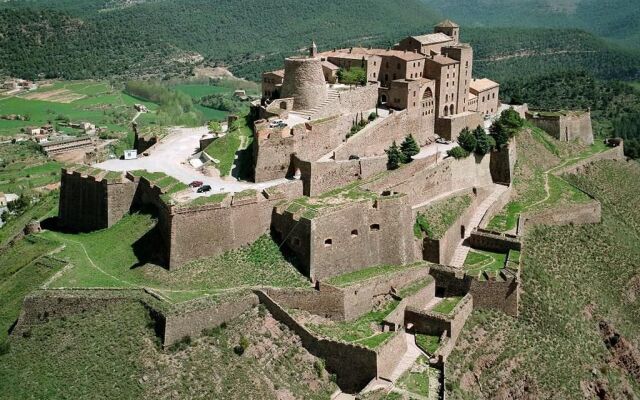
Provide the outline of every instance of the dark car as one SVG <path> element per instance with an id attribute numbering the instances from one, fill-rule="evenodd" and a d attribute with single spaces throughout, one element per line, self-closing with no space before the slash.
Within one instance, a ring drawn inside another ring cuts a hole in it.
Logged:
<path id="1" fill-rule="evenodd" d="M 203 183 L 202 181 L 194 181 L 189 184 L 189 186 L 190 186 L 194 188 L 200 187 L 204 184 Z"/>
<path id="2" fill-rule="evenodd" d="M 198 187 L 197 193 L 202 193 L 211 191 L 212 189 L 210 185 L 204 185 L 199 188 Z"/>
<path id="3" fill-rule="evenodd" d="M 350 155 L 349 158 L 349 160 L 359 160 L 360 158 L 359 156 L 355 155 Z"/>

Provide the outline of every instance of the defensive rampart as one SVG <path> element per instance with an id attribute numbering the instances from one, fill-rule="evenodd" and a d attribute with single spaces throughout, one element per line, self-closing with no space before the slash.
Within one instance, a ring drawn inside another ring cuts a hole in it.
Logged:
<path id="1" fill-rule="evenodd" d="M 521 251 L 521 242 L 519 236 L 503 233 L 482 229 L 474 228 L 469 238 L 469 243 L 470 247 L 495 252 L 506 253 L 510 250 L 514 250 Z"/>
<path id="2" fill-rule="evenodd" d="M 486 189 L 481 188 L 474 190 L 465 190 L 456 192 L 451 195 L 438 201 L 446 201 L 450 198 L 467 194 L 472 198 L 472 202 L 462 214 L 454 221 L 441 238 L 424 238 L 422 242 L 423 249 L 422 256 L 424 260 L 439 264 L 449 264 L 462 238 L 462 236 L 467 229 L 472 229 L 473 227 L 469 226 L 473 217 L 477 211 L 479 205 L 490 195 L 490 191 Z M 413 212 L 420 212 L 422 208 L 416 208 Z"/>
<path id="3" fill-rule="evenodd" d="M 496 183 L 507 185 L 511 185 L 513 178 L 514 170 L 517 157 L 516 140 L 511 140 L 507 147 L 491 152 L 490 157 L 490 167 L 492 179 Z"/>
<path id="4" fill-rule="evenodd" d="M 538 127 L 544 130 L 557 139 L 561 141 L 567 141 L 580 140 L 586 144 L 592 144 L 594 140 L 592 128 L 590 112 L 572 111 L 546 112 L 540 112 L 530 111 L 526 113 L 526 119 Z"/>
<path id="5" fill-rule="evenodd" d="M 569 165 L 565 167 L 554 171 L 553 174 L 559 176 L 566 174 L 577 174 L 581 172 L 586 166 L 595 162 L 603 160 L 625 160 L 626 158 L 624 154 L 624 146 L 622 140 L 619 145 L 610 149 L 604 151 L 593 155 L 574 164 Z"/>
<path id="6" fill-rule="evenodd" d="M 108 228 L 118 221 L 125 213 L 129 212 L 136 189 L 136 185 L 130 181 L 123 179 L 122 174 L 108 172 L 85 167 L 87 169 L 62 169 L 59 206 L 59 223 L 64 227 L 76 231 L 89 231 Z"/>

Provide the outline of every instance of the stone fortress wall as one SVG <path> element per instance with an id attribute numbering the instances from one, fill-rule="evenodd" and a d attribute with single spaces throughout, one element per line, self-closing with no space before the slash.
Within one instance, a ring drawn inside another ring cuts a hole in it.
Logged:
<path id="1" fill-rule="evenodd" d="M 322 71 L 321 60 L 317 58 L 292 57 L 285 59 L 285 73 L 282 88 L 282 97 L 295 99 L 293 106 L 293 110 L 300 110 L 311 109 L 322 104 L 327 99 L 327 89 Z"/>
<path id="2" fill-rule="evenodd" d="M 591 116 L 589 111 L 584 112 L 576 111 L 559 112 L 555 113 L 542 113 L 529 110 L 526 114 L 526 119 L 556 138 L 561 141 L 568 141 L 579 140 L 586 144 L 593 144 L 593 133 L 592 129 Z"/>

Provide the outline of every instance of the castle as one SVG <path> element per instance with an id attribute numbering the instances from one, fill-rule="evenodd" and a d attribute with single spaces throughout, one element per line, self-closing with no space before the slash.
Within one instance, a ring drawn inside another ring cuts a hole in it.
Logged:
<path id="1" fill-rule="evenodd" d="M 353 48 L 319 52 L 314 42 L 308 56 L 287 58 L 283 69 L 262 74 L 262 99 L 252 105 L 254 137 L 252 166 L 255 183 L 246 190 L 184 198 L 179 194 L 193 192 L 184 182 L 163 173 L 142 171 L 110 172 L 85 166 L 62 170 L 59 223 L 70 230 L 85 231 L 109 228 L 130 211 L 152 209 L 157 219 L 158 252 L 168 270 L 175 270 L 191 260 L 218 255 L 253 242 L 268 233 L 313 285 L 306 289 L 259 288 L 246 298 L 163 319 L 165 346 L 187 335 L 200 335 L 203 328 L 216 326 L 260 302 L 301 338 L 303 346 L 326 361 L 327 369 L 337 374 L 337 382 L 344 391 L 356 392 L 376 378 L 391 379 L 407 349 L 405 330 L 439 337 L 441 346 L 431 360 L 441 367 L 473 308 L 493 308 L 517 317 L 520 288 L 520 235 L 494 233 L 483 228 L 510 200 L 516 157 L 515 141 L 485 154 L 459 158 L 447 157 L 445 151 L 455 145 L 436 142 L 437 137 L 455 141 L 463 128 L 475 129 L 502 109 L 498 99 L 499 85 L 488 79 L 472 79 L 473 51 L 470 45 L 459 42 L 459 26 L 449 20 L 436 25 L 434 33 L 407 37 L 390 49 Z M 390 296 L 400 303 L 384 320 L 382 330 L 395 333 L 375 350 L 318 336 L 297 320 L 290 310 L 300 310 L 337 321 L 353 321 Z M 534 124 L 551 124 L 558 139 L 593 141 L 588 114 L 550 117 L 527 113 Z M 416 228 L 419 216 L 436 205 L 461 200 L 466 201 L 464 210 L 438 235 L 427 235 Z M 494 273 L 467 274 L 461 264 L 469 250 L 468 243 L 476 248 L 508 254 L 504 267 Z M 388 170 L 386 150 L 412 134 L 421 151 L 399 169 Z M 599 204 L 593 201 L 563 218 L 547 218 L 539 223 L 590 223 L 600 221 Z M 333 278 L 381 266 L 399 266 L 403 268 L 344 286 L 328 283 Z M 448 314 L 433 312 L 433 303 L 451 295 L 462 299 Z M 55 308 L 55 304 L 33 298 L 34 308 Z M 606 156 L 620 158 L 620 147 Z M 28 309 L 19 327 L 30 322 Z M 148 154 L 158 143 L 149 143 Z"/>
<path id="2" fill-rule="evenodd" d="M 337 49 L 319 53 L 315 43 L 310 47 L 308 56 L 287 58 L 283 69 L 264 73 L 262 77 L 262 102 L 256 114 L 263 120 L 256 121 L 256 143 L 254 147 L 255 181 L 262 182 L 290 175 L 291 155 L 307 161 L 316 161 L 324 157 L 338 161 L 350 158 L 382 155 L 393 141 L 400 141 L 410 133 L 421 146 L 432 143 L 437 135 L 453 142 L 464 128 L 474 129 L 483 123 L 483 118 L 497 113 L 499 106 L 499 85 L 490 79 L 473 79 L 473 48 L 468 44 L 459 42 L 460 27 L 448 20 L 436 25 L 434 33 L 407 37 L 390 49 L 360 48 Z M 348 134 L 351 126 L 375 112 L 379 117 L 382 109 L 384 116 L 382 125 L 351 138 Z M 294 128 L 272 127 L 266 121 L 276 117 Z M 356 71 L 360 74 L 357 82 L 349 81 L 344 85 L 344 75 Z"/>

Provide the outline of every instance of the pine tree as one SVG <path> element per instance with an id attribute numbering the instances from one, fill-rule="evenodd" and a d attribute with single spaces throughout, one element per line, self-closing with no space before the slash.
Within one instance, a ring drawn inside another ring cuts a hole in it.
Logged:
<path id="1" fill-rule="evenodd" d="M 475 151 L 477 141 L 475 136 L 471 132 L 468 128 L 464 128 L 460 134 L 458 138 L 458 142 L 461 147 L 468 152 L 472 152 Z"/>
<path id="2" fill-rule="evenodd" d="M 394 140 L 391 147 L 385 151 L 388 157 L 387 167 L 389 170 L 393 170 L 398 169 L 402 162 L 403 155 L 400 149 Z"/>
<path id="3" fill-rule="evenodd" d="M 421 151 L 419 146 L 411 134 L 405 138 L 405 139 L 402 143 L 400 148 L 403 155 L 403 162 L 407 163 L 412 161 L 412 157 L 416 155 Z"/>

